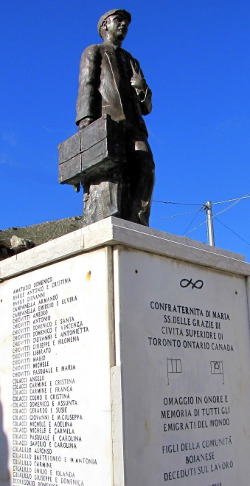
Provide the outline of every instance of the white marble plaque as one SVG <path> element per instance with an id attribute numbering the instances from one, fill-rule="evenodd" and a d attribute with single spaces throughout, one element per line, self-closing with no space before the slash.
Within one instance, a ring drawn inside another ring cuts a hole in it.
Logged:
<path id="1" fill-rule="evenodd" d="M 168 486 L 248 486 L 250 474 L 250 456 L 249 329 L 245 278 L 143 252 L 117 248 L 115 258 L 116 296 L 117 329 L 120 325 L 123 408 L 125 486 Z"/>
<path id="2" fill-rule="evenodd" d="M 11 314 L 10 317 L 10 321 L 4 318 L 3 308 L 4 304 L 8 297 L 8 293 L 5 285 L 1 283 L 0 300 L 0 486 L 10 486 L 10 472 L 12 461 L 11 450 L 12 438 L 12 355 L 12 331 Z"/>
<path id="3" fill-rule="evenodd" d="M 1 471 L 9 470 L 11 478 L 10 485 L 51 486 L 70 484 L 81 486 L 112 485 L 111 399 L 110 392 L 110 368 L 113 359 L 112 332 L 110 328 L 110 270 L 110 250 L 106 248 L 72 258 L 23 275 L 1 284 L 1 368 L 0 372 L 3 409 L 2 438 L 6 439 L 5 456 Z M 11 334 L 13 330 L 12 378 L 10 373 L 11 367 Z M 11 434 L 11 414 L 13 419 L 12 439 Z"/>

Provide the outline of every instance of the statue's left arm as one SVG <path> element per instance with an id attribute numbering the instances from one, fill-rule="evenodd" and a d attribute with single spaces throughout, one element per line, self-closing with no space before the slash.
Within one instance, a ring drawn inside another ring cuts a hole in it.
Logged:
<path id="1" fill-rule="evenodd" d="M 150 113 L 152 109 L 152 92 L 148 86 L 144 77 L 143 73 L 141 69 L 138 61 L 132 58 L 130 62 L 132 70 L 131 84 L 135 90 L 141 107 L 141 114 L 146 115 Z"/>

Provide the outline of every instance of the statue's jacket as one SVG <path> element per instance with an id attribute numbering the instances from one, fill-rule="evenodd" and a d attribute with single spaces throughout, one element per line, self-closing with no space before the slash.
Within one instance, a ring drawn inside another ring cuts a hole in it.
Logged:
<path id="1" fill-rule="evenodd" d="M 144 79 L 145 89 L 144 91 L 135 89 L 131 84 L 130 80 L 135 72 L 144 78 L 138 61 L 131 56 L 130 53 L 119 47 L 115 48 L 111 45 L 105 43 L 92 45 L 85 49 L 82 55 L 80 64 L 79 85 L 79 89 L 77 103 L 77 112 L 76 123 L 87 117 L 97 119 L 105 114 L 109 114 L 114 121 L 124 121 L 135 130 L 142 131 L 147 134 L 147 130 L 142 116 L 147 114 L 152 110 L 151 99 L 151 92 Z"/>

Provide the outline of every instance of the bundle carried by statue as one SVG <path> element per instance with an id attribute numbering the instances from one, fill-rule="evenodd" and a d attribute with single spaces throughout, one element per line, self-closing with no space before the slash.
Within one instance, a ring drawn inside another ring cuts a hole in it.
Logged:
<path id="1" fill-rule="evenodd" d="M 125 162 L 125 154 L 124 133 L 122 125 L 111 119 L 110 115 L 103 115 L 103 116 L 81 130 L 65 141 L 59 144 L 58 148 L 59 152 L 59 182 L 63 184 L 70 184 L 75 186 L 80 183 L 84 182 L 93 176 L 97 177 L 99 172 L 102 174 L 107 173 L 117 165 Z"/>

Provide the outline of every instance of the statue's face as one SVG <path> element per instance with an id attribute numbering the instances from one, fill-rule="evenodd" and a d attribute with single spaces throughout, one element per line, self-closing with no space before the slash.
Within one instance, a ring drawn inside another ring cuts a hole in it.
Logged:
<path id="1" fill-rule="evenodd" d="M 106 25 L 107 29 L 112 36 L 114 40 L 117 40 L 122 41 L 125 39 L 128 29 L 129 24 L 128 20 L 124 17 L 118 14 L 117 14 L 109 16 L 106 20 Z"/>

